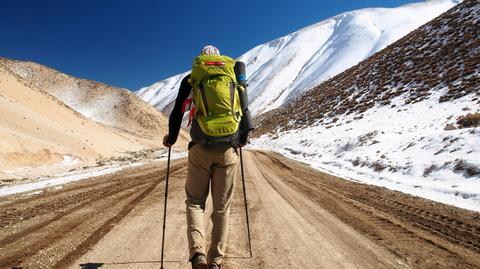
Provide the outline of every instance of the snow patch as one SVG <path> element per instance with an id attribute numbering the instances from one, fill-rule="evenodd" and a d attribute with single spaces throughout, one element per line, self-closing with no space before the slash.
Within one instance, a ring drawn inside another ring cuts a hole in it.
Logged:
<path id="1" fill-rule="evenodd" d="M 355 115 L 347 115 L 336 122 L 330 128 L 317 124 L 306 128 L 279 132 L 274 135 L 265 135 L 252 141 L 251 147 L 275 151 L 297 160 L 308 163 L 314 167 L 340 176 L 361 182 L 389 188 L 418 196 L 472 210 L 480 211 L 480 142 L 480 127 L 444 131 L 445 124 L 455 124 L 455 118 L 466 113 L 463 109 L 477 107 L 470 94 L 451 102 L 438 103 L 442 91 L 438 91 L 425 101 L 406 105 L 401 109 L 385 106 L 375 107 L 363 113 L 363 118 L 354 120 Z M 399 96 L 395 102 L 403 102 Z"/>
<path id="2" fill-rule="evenodd" d="M 21 193 L 30 192 L 26 195 L 33 195 L 41 193 L 43 188 L 54 187 L 57 189 L 62 188 L 62 185 L 80 180 L 118 172 L 125 169 L 140 166 L 145 164 L 145 162 L 137 162 L 135 163 L 122 163 L 124 164 L 115 163 L 98 167 L 92 167 L 82 171 L 72 171 L 54 176 L 48 177 L 40 177 L 34 182 L 0 188 L 0 196 L 3 196 Z M 163 161 L 167 159 L 168 153 L 166 150 L 161 150 L 154 153 L 154 160 L 163 160 Z M 187 152 L 183 151 L 178 152 L 176 151 L 172 151 L 171 160 L 183 158 L 187 155 Z M 78 160 L 66 155 L 61 163 L 73 163 Z"/>

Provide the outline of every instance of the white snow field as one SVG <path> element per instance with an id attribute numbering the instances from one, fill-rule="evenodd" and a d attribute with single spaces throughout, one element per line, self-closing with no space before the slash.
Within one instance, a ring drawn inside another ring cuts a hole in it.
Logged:
<path id="1" fill-rule="evenodd" d="M 466 109 L 478 107 L 477 103 L 471 101 L 472 96 L 468 95 L 451 102 L 438 103 L 438 99 L 444 92 L 438 91 L 425 101 L 404 105 L 405 100 L 401 96 L 393 99 L 391 104 L 397 104 L 397 110 L 387 106 L 376 107 L 366 111 L 362 119 L 353 119 L 354 115 L 347 115 L 341 118 L 330 128 L 324 128 L 329 124 L 312 126 L 302 129 L 297 129 L 283 132 L 279 130 L 275 135 L 265 135 L 252 141 L 251 148 L 261 148 L 276 151 L 294 159 L 305 162 L 319 169 L 360 182 L 381 186 L 467 209 L 480 212 L 480 128 L 467 128 L 448 131 L 444 129 L 447 124 L 455 125 L 457 117 L 466 114 Z"/>

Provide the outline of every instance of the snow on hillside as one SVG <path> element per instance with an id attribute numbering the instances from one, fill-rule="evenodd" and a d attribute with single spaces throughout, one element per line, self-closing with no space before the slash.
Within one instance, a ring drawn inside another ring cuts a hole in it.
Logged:
<path id="1" fill-rule="evenodd" d="M 307 162 L 315 167 L 333 172 L 344 177 L 397 190 L 480 212 L 480 51 L 478 46 L 480 39 L 480 2 L 473 0 L 466 1 L 361 63 L 323 83 L 284 106 L 260 115 L 256 135 L 262 135 L 253 141 L 253 147 L 278 151 L 292 158 Z M 467 115 L 470 119 L 469 124 L 462 123 Z"/>
<path id="2" fill-rule="evenodd" d="M 249 77 L 249 97 L 251 111 L 256 115 L 278 107 L 316 85 L 356 64 L 454 6 L 459 1 L 455 0 L 435 0 L 414 4 L 410 4 L 395 8 L 372 8 L 343 13 L 262 45 L 258 46 L 238 58 L 247 64 L 247 73 Z M 181 74 L 141 89 L 135 93 L 159 110 L 168 113 L 168 105 L 175 99 L 179 83 L 185 74 Z"/>
<path id="3" fill-rule="evenodd" d="M 148 137 L 157 136 L 159 131 L 165 131 L 166 120 L 165 116 L 126 89 L 113 87 L 105 84 L 90 80 L 76 78 L 62 73 L 46 66 L 32 62 L 12 60 L 4 58 L 0 58 L 0 62 L 22 79 L 34 85 L 38 88 L 46 91 L 69 107 L 86 117 L 95 121 L 114 128 L 120 131 L 136 135 L 142 137 Z"/>
<path id="4" fill-rule="evenodd" d="M 50 175 L 69 170 L 76 169 L 93 164 L 101 157 L 123 156 L 131 152 L 160 147 L 163 135 L 168 131 L 167 120 L 164 115 L 127 90 L 113 87 L 94 81 L 75 78 L 43 65 L 31 62 L 13 60 L 0 57 L 0 120 L 0 187 L 5 182 L 13 182 L 17 183 L 19 179 Z M 176 147 L 186 147 L 187 135 L 182 130 Z"/>
<path id="5" fill-rule="evenodd" d="M 118 120 L 114 106 L 119 105 L 124 98 L 121 93 L 127 89 L 109 90 L 107 85 L 103 85 L 92 81 L 83 81 L 36 63 L 11 60 L 7 59 L 0 59 L 1 62 L 11 70 L 25 80 L 31 82 L 38 87 L 45 90 L 84 116 L 97 122 L 112 126 L 117 126 Z"/>
<path id="6" fill-rule="evenodd" d="M 468 209 L 480 211 L 480 142 L 479 144 L 480 128 L 459 129 L 447 131 L 443 128 L 449 123 L 454 125 L 456 116 L 467 114 L 461 109 L 478 106 L 469 95 L 451 102 L 437 103 L 441 94 L 435 94 L 425 101 L 404 106 L 400 111 L 384 106 L 379 106 L 365 112 L 363 118 L 354 120 L 355 114 L 344 117 L 329 129 L 321 124 L 302 129 L 296 129 L 271 135 L 265 135 L 252 141 L 251 147 L 274 150 L 294 159 L 309 163 L 316 168 L 328 171 L 343 177 L 354 179 L 367 183 L 385 187 Z M 400 105 L 404 103 L 404 98 L 395 98 L 392 103 Z"/>
<path id="7" fill-rule="evenodd" d="M 116 126 L 119 124 L 114 107 L 121 103 L 124 98 L 117 93 L 112 91 L 110 92 L 105 92 L 96 98 L 89 99 L 87 98 L 82 98 L 83 92 L 77 89 L 73 90 L 66 87 L 55 92 L 55 97 L 61 100 L 66 104 L 74 109 L 86 117 L 101 123 L 112 126 Z"/>
<path id="8" fill-rule="evenodd" d="M 169 104 L 175 100 L 181 81 L 189 72 L 185 72 L 165 80 L 160 81 L 148 87 L 142 88 L 134 93 L 139 96 L 139 97 L 153 106 L 158 110 L 166 113 L 165 109 Z M 170 113 L 170 111 L 167 112 Z"/>

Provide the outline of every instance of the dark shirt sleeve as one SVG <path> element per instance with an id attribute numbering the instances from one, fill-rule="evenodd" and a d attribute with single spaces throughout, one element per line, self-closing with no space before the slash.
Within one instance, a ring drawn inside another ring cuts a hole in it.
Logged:
<path id="1" fill-rule="evenodd" d="M 190 74 L 182 79 L 176 100 L 175 99 L 175 104 L 169 118 L 169 133 L 168 137 L 167 142 L 172 145 L 176 142 L 181 126 L 183 116 L 182 107 L 184 102 L 188 97 L 191 91 L 191 86 L 189 82 Z"/>

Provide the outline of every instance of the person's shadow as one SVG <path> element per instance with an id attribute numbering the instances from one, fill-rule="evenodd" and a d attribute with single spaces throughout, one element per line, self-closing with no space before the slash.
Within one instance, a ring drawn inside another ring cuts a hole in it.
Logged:
<path id="1" fill-rule="evenodd" d="M 96 262 L 92 262 L 81 264 L 79 265 L 81 269 L 97 269 L 103 267 L 103 265 L 132 265 L 147 264 L 159 264 L 162 262 L 158 261 L 133 261 L 129 262 L 120 262 L 106 263 Z M 163 261 L 166 263 L 177 263 L 182 262 L 179 260 L 172 260 L 168 261 Z"/>
<path id="2" fill-rule="evenodd" d="M 80 268 L 83 269 L 96 269 L 101 267 L 105 264 L 103 263 L 87 263 L 83 264 L 80 264 Z"/>

